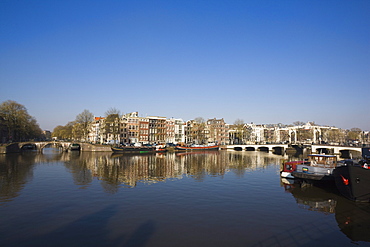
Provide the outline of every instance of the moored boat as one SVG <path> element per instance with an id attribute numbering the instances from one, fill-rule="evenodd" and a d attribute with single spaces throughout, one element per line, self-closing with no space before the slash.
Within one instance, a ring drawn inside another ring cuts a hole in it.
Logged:
<path id="1" fill-rule="evenodd" d="M 114 153 L 152 153 L 156 152 L 156 148 L 154 147 L 150 147 L 142 146 L 144 147 L 127 146 L 124 146 L 120 147 L 113 147 L 111 148 Z"/>
<path id="2" fill-rule="evenodd" d="M 165 146 L 157 145 L 159 146 L 125 146 L 113 147 L 111 148 L 114 153 L 153 153 L 166 152 L 167 150 Z"/>
<path id="3" fill-rule="evenodd" d="M 340 193 L 345 197 L 353 201 L 358 202 L 370 202 L 370 156 L 364 155 L 362 156 L 366 159 L 357 161 L 353 160 L 347 160 L 339 164 L 333 173 L 335 179 L 335 183 Z"/>
<path id="4" fill-rule="evenodd" d="M 283 178 L 287 178 L 294 179 L 294 177 L 291 173 L 297 169 L 297 165 L 302 164 L 309 163 L 306 161 L 303 160 L 299 161 L 293 161 L 283 162 L 282 167 L 280 172 L 280 176 Z"/>
<path id="5" fill-rule="evenodd" d="M 219 145 L 195 145 L 191 146 L 176 146 L 175 149 L 179 151 L 202 151 L 215 150 L 219 150 Z"/>
<path id="6" fill-rule="evenodd" d="M 293 177 L 301 179 L 308 182 L 334 182 L 333 170 L 337 167 L 337 157 L 334 155 L 330 155 L 312 154 L 308 156 L 308 162 L 303 164 L 296 165 L 296 170 L 290 173 L 294 176 Z"/>

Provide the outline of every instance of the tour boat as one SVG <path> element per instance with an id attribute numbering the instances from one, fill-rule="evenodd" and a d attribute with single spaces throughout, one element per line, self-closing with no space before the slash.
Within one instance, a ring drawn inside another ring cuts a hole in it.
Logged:
<path id="1" fill-rule="evenodd" d="M 296 165 L 296 170 L 292 172 L 293 177 L 301 179 L 307 182 L 334 182 L 333 170 L 337 167 L 337 157 L 334 155 L 330 155 L 312 154 L 308 156 L 308 162 L 303 164 Z"/>
<path id="2" fill-rule="evenodd" d="M 300 161 L 295 161 L 283 162 L 281 171 L 280 172 L 280 176 L 284 178 L 287 178 L 294 179 L 293 175 L 291 173 L 294 171 L 296 171 L 297 165 L 302 164 L 309 163 L 306 161 L 302 160 Z"/>
<path id="3" fill-rule="evenodd" d="M 191 146 L 176 146 L 175 149 L 179 151 L 201 151 L 215 150 L 219 150 L 219 145 L 195 145 Z"/>
<path id="4" fill-rule="evenodd" d="M 352 160 L 346 160 L 342 162 L 339 162 L 339 164 L 333 173 L 335 179 L 335 183 L 340 193 L 345 197 L 353 201 L 358 202 L 370 202 L 370 148 L 366 148 L 362 150 L 364 160 L 358 160 L 360 161 Z"/>

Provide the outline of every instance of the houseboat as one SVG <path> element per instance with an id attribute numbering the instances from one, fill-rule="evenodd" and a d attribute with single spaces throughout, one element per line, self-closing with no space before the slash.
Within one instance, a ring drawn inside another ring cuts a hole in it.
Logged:
<path id="1" fill-rule="evenodd" d="M 335 179 L 335 183 L 340 193 L 345 197 L 353 201 L 358 202 L 370 202 L 370 155 L 363 151 L 363 160 L 355 161 L 357 160 L 347 160 L 343 162 L 339 162 L 337 167 L 333 173 Z M 370 153 L 370 148 L 366 151 Z"/>
<path id="2" fill-rule="evenodd" d="M 296 164 L 296 170 L 291 173 L 294 178 L 298 178 L 310 183 L 311 182 L 333 182 L 334 184 L 334 179 L 333 172 L 337 165 L 337 157 L 334 155 L 330 155 L 312 154 L 308 156 L 308 162 L 303 164 Z"/>
<path id="3" fill-rule="evenodd" d="M 157 153 L 162 152 L 162 153 L 167 151 L 166 147 L 161 145 L 156 145 L 158 146 L 121 146 L 113 147 L 111 148 L 114 153 L 131 153 L 135 154 L 142 153 Z"/>

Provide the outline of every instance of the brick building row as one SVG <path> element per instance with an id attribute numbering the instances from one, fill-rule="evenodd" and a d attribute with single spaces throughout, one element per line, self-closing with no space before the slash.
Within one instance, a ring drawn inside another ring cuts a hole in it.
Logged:
<path id="1" fill-rule="evenodd" d="M 93 122 L 91 123 L 88 137 L 88 141 L 94 143 L 108 144 L 121 143 L 139 143 L 143 144 L 164 143 L 194 143 L 196 144 L 211 143 L 227 144 L 228 134 L 228 126 L 223 119 L 210 119 L 203 123 L 199 123 L 194 120 L 184 121 L 181 119 L 169 118 L 157 116 L 140 117 L 137 112 L 133 112 L 124 115 L 115 121 L 108 123 L 104 117 L 95 117 Z M 196 134 L 194 133 L 194 129 L 198 130 Z"/>

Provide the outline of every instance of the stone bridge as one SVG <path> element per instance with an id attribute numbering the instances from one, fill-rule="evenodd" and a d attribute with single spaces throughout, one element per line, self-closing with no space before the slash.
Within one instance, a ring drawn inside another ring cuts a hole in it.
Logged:
<path id="1" fill-rule="evenodd" d="M 290 146 L 287 144 L 257 144 L 243 145 L 239 144 L 241 145 L 226 145 L 226 149 L 230 149 L 238 151 L 244 151 L 242 150 L 249 151 L 256 151 L 273 152 L 277 154 L 284 154 L 286 149 Z"/>
<path id="2" fill-rule="evenodd" d="M 49 141 L 46 141 L 42 142 L 26 142 L 12 143 L 5 146 L 0 147 L 0 153 L 15 153 L 20 152 L 28 148 L 42 152 L 43 149 L 48 146 L 52 146 L 58 148 L 62 151 L 68 151 L 69 148 L 72 143 L 80 145 L 80 151 L 102 151 L 106 152 L 111 150 L 110 146 L 106 145 L 95 145 L 87 143 L 73 142 L 63 142 Z"/>
<path id="3" fill-rule="evenodd" d="M 27 147 L 28 146 L 32 146 L 36 148 L 36 150 L 41 151 L 47 146 L 51 146 L 59 148 L 63 151 L 67 151 L 70 146 L 73 143 L 71 142 L 60 142 L 50 141 L 47 141 L 43 142 L 19 142 L 18 145 L 21 150 Z"/>
<path id="4" fill-rule="evenodd" d="M 357 156 L 361 155 L 362 151 L 362 147 L 343 146 L 323 145 L 311 145 L 311 152 L 314 153 L 318 154 L 322 153 L 329 154 L 334 154 L 349 157 L 353 155 Z"/>

